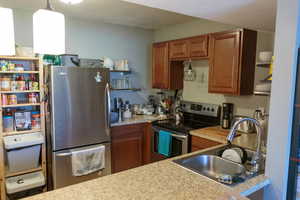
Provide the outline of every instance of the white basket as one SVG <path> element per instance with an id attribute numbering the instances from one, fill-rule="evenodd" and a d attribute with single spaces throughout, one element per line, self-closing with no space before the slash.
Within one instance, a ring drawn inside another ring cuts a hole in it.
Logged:
<path id="1" fill-rule="evenodd" d="M 36 172 L 18 176 L 7 178 L 5 184 L 6 184 L 6 188 L 7 194 L 12 194 L 23 191 L 38 187 L 45 185 L 45 178 L 42 172 L 40 171 L 38 172 Z"/>
<path id="2" fill-rule="evenodd" d="M 11 172 L 17 172 L 31 169 L 36 168 L 39 166 L 40 155 L 41 149 L 41 144 L 44 143 L 44 139 L 43 135 L 39 132 L 38 133 L 34 133 L 21 135 L 12 136 L 8 136 L 4 138 L 4 145 L 7 152 L 6 154 L 7 158 L 8 171 Z"/>

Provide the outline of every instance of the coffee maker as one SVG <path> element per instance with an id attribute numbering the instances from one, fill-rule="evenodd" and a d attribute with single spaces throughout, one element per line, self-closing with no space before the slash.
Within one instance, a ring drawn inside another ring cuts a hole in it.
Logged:
<path id="1" fill-rule="evenodd" d="M 230 103 L 223 103 L 222 106 L 222 111 L 221 126 L 223 129 L 227 129 L 231 128 L 231 124 L 233 119 L 233 112 L 234 104 Z"/>

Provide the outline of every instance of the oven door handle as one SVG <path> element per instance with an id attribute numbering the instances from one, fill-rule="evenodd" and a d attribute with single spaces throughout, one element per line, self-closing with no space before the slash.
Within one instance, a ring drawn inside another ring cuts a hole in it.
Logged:
<path id="1" fill-rule="evenodd" d="M 171 132 L 171 136 L 177 138 L 183 139 L 187 139 L 188 135 L 183 135 L 175 134 Z M 159 132 L 159 128 L 153 127 L 152 127 L 155 132 Z"/>
<path id="2" fill-rule="evenodd" d="M 171 134 L 171 136 L 177 138 L 185 139 L 189 136 L 179 135 L 175 134 Z"/>

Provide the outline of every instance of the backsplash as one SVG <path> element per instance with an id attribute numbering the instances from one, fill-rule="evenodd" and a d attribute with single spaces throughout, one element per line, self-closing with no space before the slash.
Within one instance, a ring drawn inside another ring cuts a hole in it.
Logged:
<path id="1" fill-rule="evenodd" d="M 269 104 L 269 96 L 253 96 L 255 95 L 247 96 L 232 96 L 220 94 L 216 94 L 208 93 L 208 60 L 203 60 L 201 61 L 193 61 L 192 64 L 193 68 L 196 72 L 197 76 L 195 81 L 184 81 L 183 98 L 184 100 L 189 101 L 201 102 L 206 103 L 221 104 L 225 102 L 229 103 L 233 103 L 235 107 L 234 110 L 234 114 L 252 116 L 255 108 L 257 105 L 265 108 L 268 112 Z M 255 83 L 263 79 L 267 76 L 269 68 L 262 68 L 256 67 L 255 79 Z"/>

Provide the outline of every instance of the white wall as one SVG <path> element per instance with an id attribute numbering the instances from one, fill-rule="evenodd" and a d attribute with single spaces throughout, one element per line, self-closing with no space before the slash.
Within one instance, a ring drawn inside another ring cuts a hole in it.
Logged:
<path id="1" fill-rule="evenodd" d="M 148 92 L 151 87 L 151 47 L 153 40 L 153 31 L 139 28 L 89 21 L 85 21 L 72 18 L 66 16 L 66 53 L 78 54 L 82 58 L 101 58 L 105 56 L 110 57 L 113 59 L 128 59 L 130 66 L 134 72 L 132 76 L 133 78 L 134 86 L 144 88 L 144 92 L 114 92 L 114 96 L 121 96 L 125 99 L 130 99 L 134 103 L 142 103 Z M 32 46 L 33 42 L 32 35 L 32 15 L 34 11 L 28 10 L 14 9 L 15 23 L 16 43 L 25 46 Z M 55 31 L 55 27 L 49 27 L 49 31 Z"/>
<path id="2" fill-rule="evenodd" d="M 287 1 L 277 1 L 277 15 L 276 26 L 275 49 L 275 66 L 273 76 L 272 91 L 270 107 L 269 130 L 267 151 L 266 170 L 266 174 L 271 180 L 271 186 L 265 190 L 265 199 L 280 200 L 286 199 L 286 195 L 288 183 L 287 181 L 288 175 L 289 158 L 291 139 L 291 134 L 294 97 L 296 72 L 297 66 L 297 51 L 299 47 L 300 32 L 299 29 L 299 21 L 300 6 L 299 0 L 291 0 Z"/>
<path id="3" fill-rule="evenodd" d="M 235 113 L 241 115 L 245 115 L 252 116 L 254 110 L 257 105 L 266 108 L 268 111 L 269 103 L 269 97 L 263 96 L 247 96 L 237 97 L 226 95 L 218 94 L 214 94 L 208 93 L 208 61 L 194 61 L 192 65 L 197 74 L 197 78 L 196 81 L 192 82 L 185 81 L 184 83 L 183 98 L 186 100 L 199 102 L 220 104 L 224 102 L 230 102 L 235 104 Z M 192 36 L 209 33 L 222 31 L 237 28 L 233 26 L 210 21 L 206 20 L 198 19 L 200 20 L 195 20 L 189 23 L 175 25 L 167 27 L 157 30 L 154 34 L 154 38 L 156 42 L 169 40 Z M 257 54 L 261 51 L 266 50 L 273 51 L 274 33 L 263 32 L 259 32 L 258 35 L 257 50 Z M 264 68 L 256 68 L 256 72 L 255 83 L 263 79 L 267 76 L 268 69 Z"/>

